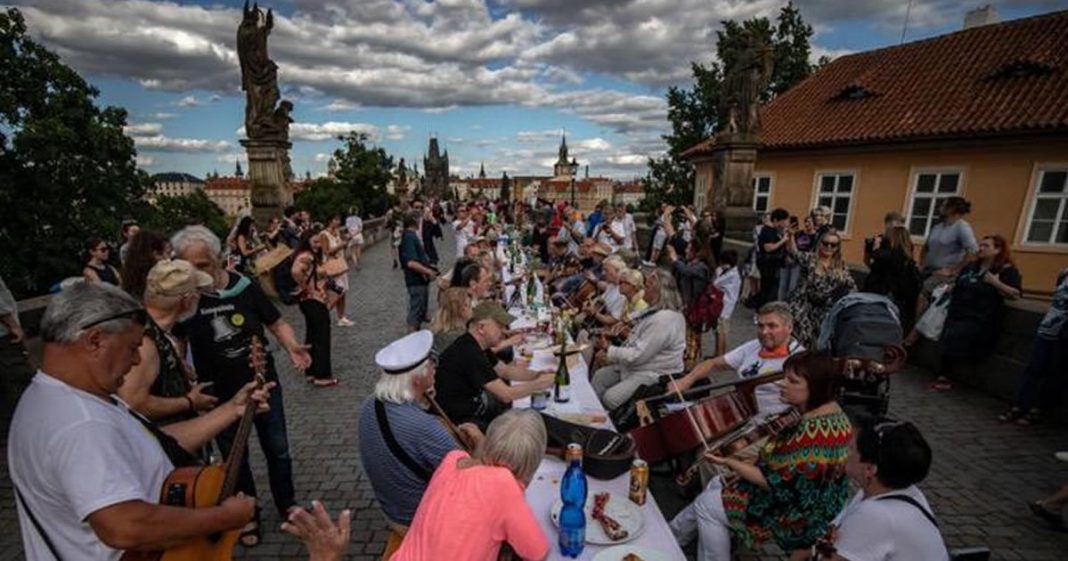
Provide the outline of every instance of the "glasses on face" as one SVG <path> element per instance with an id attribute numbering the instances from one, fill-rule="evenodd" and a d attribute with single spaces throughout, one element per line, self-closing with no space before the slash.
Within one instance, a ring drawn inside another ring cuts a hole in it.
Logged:
<path id="1" fill-rule="evenodd" d="M 820 244 L 823 247 L 831 249 L 835 249 L 835 248 L 839 247 L 840 243 L 838 242 L 833 242 L 821 241 Z"/>
<path id="2" fill-rule="evenodd" d="M 79 326 L 79 330 L 86 330 L 110 321 L 121 319 L 130 319 L 140 324 L 144 325 L 147 321 L 147 311 L 143 308 L 135 308 L 118 313 L 109 315 L 83 324 Z"/>

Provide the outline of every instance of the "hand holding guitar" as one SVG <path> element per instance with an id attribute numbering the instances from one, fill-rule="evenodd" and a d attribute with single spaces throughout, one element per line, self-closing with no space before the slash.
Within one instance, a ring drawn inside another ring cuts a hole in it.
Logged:
<path id="1" fill-rule="evenodd" d="M 309 512 L 297 506 L 290 510 L 287 521 L 282 524 L 282 530 L 299 538 L 307 547 L 309 554 L 309 561 L 340 561 L 347 549 L 350 537 L 351 511 L 343 510 L 335 524 L 319 501 L 313 501 L 313 511 Z"/>
<path id="2" fill-rule="evenodd" d="M 268 382 L 259 387 L 257 381 L 252 381 L 241 388 L 227 404 L 234 409 L 236 415 L 240 418 L 250 400 L 256 404 L 256 414 L 267 412 L 270 408 L 268 402 L 270 395 L 270 390 L 277 386 L 277 382 Z"/>

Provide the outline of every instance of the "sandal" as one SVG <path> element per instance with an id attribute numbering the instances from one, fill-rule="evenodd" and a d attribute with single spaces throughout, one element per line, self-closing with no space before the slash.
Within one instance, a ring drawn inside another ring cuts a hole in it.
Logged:
<path id="1" fill-rule="evenodd" d="M 1020 408 L 1014 406 L 997 417 L 1000 422 L 1014 422 L 1023 417 L 1024 413 Z"/>
<path id="2" fill-rule="evenodd" d="M 253 519 L 248 522 L 241 530 L 239 537 L 240 543 L 246 548 L 253 548 L 259 545 L 261 539 L 260 528 L 260 510 L 257 506 Z"/>
<path id="3" fill-rule="evenodd" d="M 313 385 L 319 387 L 331 387 L 339 385 L 339 380 L 336 378 L 331 378 L 329 379 L 314 379 L 312 382 Z"/>
<path id="4" fill-rule="evenodd" d="M 1036 408 L 1032 408 L 1025 414 L 1017 418 L 1015 422 L 1019 425 L 1024 427 L 1038 424 L 1041 420 L 1041 411 Z"/>
<path id="5" fill-rule="evenodd" d="M 1064 520 L 1060 514 L 1051 511 L 1042 505 L 1040 501 L 1028 503 L 1029 510 L 1036 516 L 1049 524 L 1054 528 L 1062 531 L 1065 529 Z"/>

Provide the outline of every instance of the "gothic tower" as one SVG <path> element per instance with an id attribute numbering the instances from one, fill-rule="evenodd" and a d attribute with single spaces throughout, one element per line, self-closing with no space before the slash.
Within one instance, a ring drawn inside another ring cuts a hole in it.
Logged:
<path id="1" fill-rule="evenodd" d="M 428 153 L 424 159 L 424 169 L 423 194 L 428 197 L 441 198 L 447 198 L 449 193 L 449 165 L 447 149 L 443 154 L 439 153 L 438 139 L 432 137 L 429 142 Z"/>
<path id="2" fill-rule="evenodd" d="M 558 152 L 558 159 L 554 166 L 553 176 L 558 177 L 564 176 L 568 178 L 571 174 L 571 170 L 568 155 L 568 148 L 566 142 L 566 135 L 562 135 L 561 143 Z"/>

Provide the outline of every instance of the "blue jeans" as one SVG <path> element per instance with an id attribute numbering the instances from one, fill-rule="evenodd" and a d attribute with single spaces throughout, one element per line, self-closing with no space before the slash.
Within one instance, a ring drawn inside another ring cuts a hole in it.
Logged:
<path id="1" fill-rule="evenodd" d="M 293 477 L 292 461 L 290 456 L 281 385 L 272 388 L 269 402 L 270 410 L 255 416 L 254 423 L 258 439 L 267 463 L 269 484 L 276 508 L 284 520 L 287 509 L 296 504 Z M 252 497 L 256 497 L 256 489 L 248 458 L 247 447 L 239 471 L 238 490 Z M 216 441 L 223 455 L 228 458 L 239 423 L 235 423 L 216 436 Z"/>
<path id="2" fill-rule="evenodd" d="M 1033 408 L 1047 410 L 1056 403 L 1057 399 L 1061 396 L 1065 381 L 1065 368 L 1068 368 L 1068 343 L 1063 338 L 1051 340 L 1035 336 L 1028 364 L 1021 379 L 1016 402 L 1016 407 L 1025 412 Z"/>
<path id="3" fill-rule="evenodd" d="M 407 324 L 414 329 L 418 329 L 427 319 L 429 291 L 427 285 L 411 285 L 406 287 L 409 297 L 409 301 L 407 317 Z"/>

